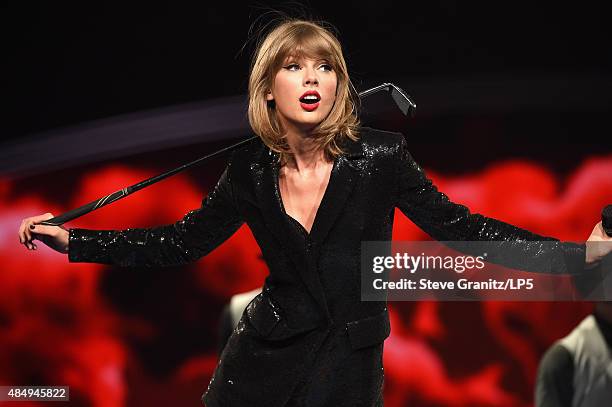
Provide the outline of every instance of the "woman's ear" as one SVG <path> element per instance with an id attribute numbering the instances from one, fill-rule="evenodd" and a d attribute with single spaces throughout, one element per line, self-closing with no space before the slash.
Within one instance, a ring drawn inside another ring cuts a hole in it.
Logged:
<path id="1" fill-rule="evenodd" d="M 266 95 L 266 100 L 269 101 L 273 101 L 274 99 L 273 95 L 272 94 L 271 90 L 267 90 Z"/>

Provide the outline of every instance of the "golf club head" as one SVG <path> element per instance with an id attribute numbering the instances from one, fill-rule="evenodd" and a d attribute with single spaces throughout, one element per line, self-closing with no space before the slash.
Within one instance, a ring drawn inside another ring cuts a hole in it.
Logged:
<path id="1" fill-rule="evenodd" d="M 388 83 L 388 88 L 394 101 L 398 107 L 403 113 L 404 115 L 412 117 L 415 115 L 416 105 L 410 98 L 402 89 L 391 83 Z"/>

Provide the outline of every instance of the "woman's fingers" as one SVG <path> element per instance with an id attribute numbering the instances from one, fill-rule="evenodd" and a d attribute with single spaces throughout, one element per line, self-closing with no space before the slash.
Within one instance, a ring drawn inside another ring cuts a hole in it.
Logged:
<path id="1" fill-rule="evenodd" d="M 48 220 L 54 217 L 52 213 L 46 213 L 41 215 L 40 215 L 30 218 L 34 223 L 38 223 L 42 221 Z"/>
<path id="2" fill-rule="evenodd" d="M 603 228 L 602 222 L 600 220 L 600 222 L 596 224 L 589 238 L 589 240 L 603 241 L 607 241 L 612 240 L 605 232 Z"/>
<path id="3" fill-rule="evenodd" d="M 21 243 L 27 248 L 31 250 L 32 248 L 29 241 L 29 236 L 27 230 L 29 226 L 29 218 L 23 220 L 20 226 L 19 233 L 19 238 Z"/>
<path id="4" fill-rule="evenodd" d="M 59 227 L 55 226 L 33 225 L 32 232 L 32 241 L 30 242 L 33 246 L 33 249 L 36 250 L 36 245 L 33 240 L 37 239 L 43 242 L 48 245 L 53 246 L 53 239 L 58 237 L 61 231 Z"/>
<path id="5" fill-rule="evenodd" d="M 587 241 L 587 263 L 595 264 L 603 258 L 612 252 L 612 238 L 606 234 L 603 228 L 602 222 L 598 222 L 595 226 Z"/>
<path id="6" fill-rule="evenodd" d="M 25 238 L 25 220 L 22 220 L 22 221 L 19 228 L 18 235 L 20 243 L 24 244 L 26 239 Z"/>
<path id="7" fill-rule="evenodd" d="M 31 228 L 35 222 L 40 221 L 39 218 L 45 215 L 41 215 L 33 217 L 27 218 L 24 220 L 25 224 L 25 229 L 24 231 L 26 239 L 28 242 L 32 240 Z"/>
<path id="8" fill-rule="evenodd" d="M 40 241 L 40 236 L 38 235 L 45 235 L 53 237 L 58 235 L 58 227 L 56 226 L 34 225 L 33 224 L 30 228 L 32 235 L 33 239 L 37 239 L 37 237 Z"/>
<path id="9" fill-rule="evenodd" d="M 52 213 L 46 213 L 40 215 L 24 219 L 21 224 L 19 230 L 19 238 L 20 242 L 26 246 L 30 250 L 34 250 L 38 247 L 33 243 L 34 236 L 33 235 L 33 228 L 37 227 L 35 224 L 50 219 L 54 217 Z M 37 225 L 39 227 L 43 227 L 43 225 Z M 48 226 L 44 226 L 45 228 L 49 228 Z M 48 235 L 49 230 L 46 230 Z M 42 232 L 42 229 L 39 230 Z"/>

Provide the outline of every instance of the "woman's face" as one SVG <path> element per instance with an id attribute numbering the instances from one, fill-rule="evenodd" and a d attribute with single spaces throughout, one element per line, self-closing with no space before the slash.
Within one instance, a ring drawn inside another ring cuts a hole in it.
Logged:
<path id="1" fill-rule="evenodd" d="M 278 119 L 286 132 L 292 128 L 308 131 L 317 126 L 328 116 L 334 104 L 336 96 L 337 77 L 335 72 L 327 61 L 321 59 L 299 58 L 289 57 L 285 62 L 274 78 L 272 89 L 267 95 L 267 101 L 274 100 Z"/>

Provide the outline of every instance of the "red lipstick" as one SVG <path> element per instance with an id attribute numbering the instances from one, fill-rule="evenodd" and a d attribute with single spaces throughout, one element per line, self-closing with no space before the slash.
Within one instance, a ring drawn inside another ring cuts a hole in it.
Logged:
<path id="1" fill-rule="evenodd" d="M 319 105 L 321 98 L 319 93 L 315 90 L 308 90 L 299 98 L 300 106 L 305 110 L 310 112 L 315 110 Z"/>

